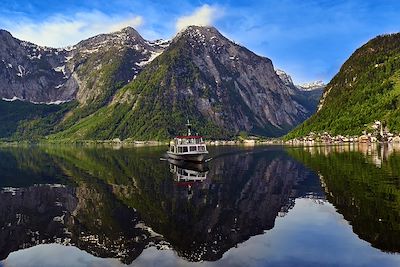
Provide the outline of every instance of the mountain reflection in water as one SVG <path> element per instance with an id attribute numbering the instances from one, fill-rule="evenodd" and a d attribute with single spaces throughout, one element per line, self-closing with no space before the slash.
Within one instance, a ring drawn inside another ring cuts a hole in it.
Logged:
<path id="1" fill-rule="evenodd" d="M 328 201 L 332 203 L 344 217 L 353 227 L 353 231 L 362 239 L 366 240 L 375 247 L 388 252 L 400 252 L 400 145 L 391 145 L 373 146 L 365 144 L 334 147 L 310 147 L 302 149 L 289 151 L 290 155 L 297 159 L 318 173 L 327 196 Z"/>
<path id="2" fill-rule="evenodd" d="M 227 251 L 250 238 L 273 228 L 277 218 L 285 216 L 299 198 L 313 199 L 316 203 L 324 204 L 326 194 L 327 198 L 353 227 L 353 232 L 379 249 L 392 252 L 399 252 L 399 171 L 400 155 L 393 149 L 388 153 L 389 148 L 341 150 L 337 148 L 296 148 L 262 147 L 249 149 L 234 147 L 213 148 L 211 152 L 214 159 L 206 165 L 195 166 L 159 160 L 164 148 L 124 148 L 116 150 L 111 148 L 65 147 L 34 147 L 0 148 L 0 162 L 0 237 L 0 257 L 5 260 L 11 252 L 45 243 L 71 245 L 100 258 L 115 258 L 126 264 L 132 263 L 146 248 L 173 249 L 179 257 L 194 262 L 219 260 Z"/>

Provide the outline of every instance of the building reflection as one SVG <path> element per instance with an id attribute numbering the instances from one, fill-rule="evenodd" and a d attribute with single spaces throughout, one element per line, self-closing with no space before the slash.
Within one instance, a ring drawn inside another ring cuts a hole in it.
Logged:
<path id="1" fill-rule="evenodd" d="M 390 156 L 396 153 L 400 153 L 400 143 L 346 143 L 348 144 L 334 145 L 305 146 L 301 148 L 313 155 L 322 155 L 327 156 L 333 153 L 361 152 L 365 157 L 366 160 L 371 163 L 378 167 L 382 167 L 382 162 L 388 160 Z"/>

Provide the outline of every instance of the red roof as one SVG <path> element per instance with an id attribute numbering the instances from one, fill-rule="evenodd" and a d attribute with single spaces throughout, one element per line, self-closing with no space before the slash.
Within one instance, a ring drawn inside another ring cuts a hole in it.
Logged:
<path id="1" fill-rule="evenodd" d="M 199 139 L 203 137 L 201 136 L 178 136 L 175 138 L 184 139 Z"/>
<path id="2" fill-rule="evenodd" d="M 195 184 L 195 181 L 189 181 L 185 182 L 176 182 L 176 185 L 181 187 L 185 187 L 192 186 Z"/>

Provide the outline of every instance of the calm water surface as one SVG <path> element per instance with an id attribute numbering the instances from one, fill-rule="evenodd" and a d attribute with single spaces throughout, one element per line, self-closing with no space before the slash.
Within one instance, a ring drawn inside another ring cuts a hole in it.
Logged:
<path id="1" fill-rule="evenodd" d="M 181 164 L 162 160 L 164 148 L 100 148 L 51 146 L 0 148 L 0 266 L 236 266 L 400 266 L 400 146 L 352 146 L 287 148 L 277 146 L 252 148 L 236 147 L 211 147 L 212 160 L 205 166 Z"/>

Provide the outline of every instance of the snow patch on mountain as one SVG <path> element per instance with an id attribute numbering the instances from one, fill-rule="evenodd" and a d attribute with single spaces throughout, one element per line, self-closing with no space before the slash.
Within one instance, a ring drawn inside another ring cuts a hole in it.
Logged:
<path id="1" fill-rule="evenodd" d="M 18 101 L 27 102 L 33 104 L 39 104 L 54 105 L 58 105 L 72 101 L 72 100 L 62 100 L 47 102 L 42 102 L 28 101 L 22 98 L 20 98 L 15 96 L 11 98 L 2 98 L 3 101 L 11 102 Z"/>
<path id="2" fill-rule="evenodd" d="M 280 69 L 275 69 L 275 72 L 284 83 L 289 86 L 293 85 L 297 87 L 300 90 L 306 91 L 310 91 L 320 89 L 325 87 L 327 85 L 322 81 L 320 80 L 302 84 L 300 85 L 294 85 L 293 81 L 290 75 L 288 74 L 284 71 Z"/>
<path id="3" fill-rule="evenodd" d="M 318 89 L 323 88 L 327 85 L 322 81 L 320 80 L 312 82 L 301 84 L 302 85 L 297 85 L 297 86 L 299 89 L 308 91 Z"/>
<path id="4" fill-rule="evenodd" d="M 66 74 L 65 69 L 65 65 L 61 65 L 63 66 L 59 66 L 55 68 L 52 69 L 57 72 L 61 72 L 65 75 Z"/>
<path id="5" fill-rule="evenodd" d="M 23 101 L 24 100 L 15 96 L 10 99 L 8 98 L 4 98 L 3 96 L 2 100 L 4 101 L 11 102 L 19 100 L 19 101 Z"/>
<path id="6" fill-rule="evenodd" d="M 279 77 L 284 83 L 284 84 L 289 86 L 294 84 L 293 83 L 291 76 L 286 73 L 285 71 L 278 69 L 275 70 L 276 73 Z"/>
<path id="7" fill-rule="evenodd" d="M 136 63 L 136 65 L 142 67 L 150 63 L 151 62 L 157 57 L 161 54 L 163 53 L 161 52 L 151 52 L 151 54 L 148 60 L 143 61 Z"/>

